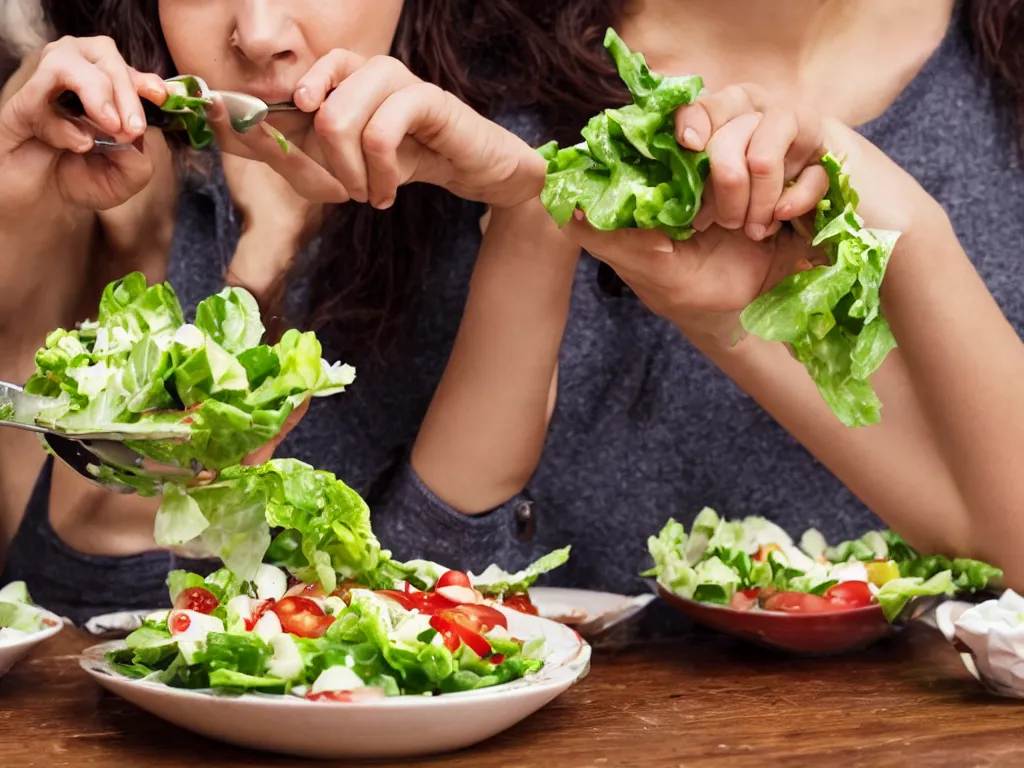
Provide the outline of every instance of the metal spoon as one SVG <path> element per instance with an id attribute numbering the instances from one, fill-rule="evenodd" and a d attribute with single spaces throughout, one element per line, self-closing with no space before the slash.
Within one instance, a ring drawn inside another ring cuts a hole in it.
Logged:
<path id="1" fill-rule="evenodd" d="M 165 483 L 171 482 L 193 484 L 211 479 L 216 475 L 198 465 L 184 468 L 161 464 L 145 457 L 123 444 L 124 440 L 146 440 L 183 439 L 180 431 L 131 434 L 112 432 L 86 432 L 76 433 L 39 425 L 33 421 L 40 411 L 54 404 L 54 400 L 24 393 L 20 387 L 0 381 L 0 427 L 9 427 L 37 433 L 44 445 L 53 455 L 87 480 L 109 491 L 120 493 L 160 494 Z"/>
<path id="2" fill-rule="evenodd" d="M 233 129 L 240 133 L 244 133 L 263 122 L 271 112 L 298 110 L 297 106 L 292 102 L 268 104 L 259 98 L 244 93 L 231 91 L 209 91 L 210 95 L 218 93 L 223 101 Z M 64 91 L 54 103 L 55 108 L 66 118 L 84 128 L 93 136 L 96 146 L 108 149 L 127 148 L 128 145 L 122 144 L 109 135 L 86 115 L 85 108 L 77 94 L 72 91 Z M 143 108 L 148 126 L 164 130 L 170 130 L 176 117 L 173 113 L 165 112 L 148 100 L 142 99 Z"/>

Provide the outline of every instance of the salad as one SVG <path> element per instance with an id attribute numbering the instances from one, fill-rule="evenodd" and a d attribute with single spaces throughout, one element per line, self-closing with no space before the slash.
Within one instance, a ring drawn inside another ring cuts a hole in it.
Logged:
<path id="1" fill-rule="evenodd" d="M 309 397 L 322 397 L 342 392 L 355 378 L 354 368 L 321 359 L 321 346 L 314 333 L 288 330 L 275 345 L 261 343 L 265 331 L 255 298 L 242 288 L 227 288 L 199 303 L 193 323 L 186 323 L 177 297 L 169 284 L 148 285 L 142 273 L 133 273 L 105 287 L 95 321 L 82 323 L 74 330 L 53 330 L 35 357 L 36 371 L 26 384 L 25 391 L 40 398 L 31 417 L 41 425 L 68 431 L 167 435 L 169 439 L 128 441 L 126 445 L 144 456 L 166 464 L 188 468 L 199 466 L 214 470 L 230 467 L 278 434 L 289 414 Z M 129 471 L 96 470 L 103 480 L 121 482 L 145 493 L 145 485 L 135 485 Z"/>
<path id="2" fill-rule="evenodd" d="M 839 159 L 827 153 L 820 160 L 829 177 L 829 189 L 815 212 L 813 246 L 823 246 L 829 264 L 791 275 L 751 303 L 740 316 L 743 329 L 766 340 L 787 343 L 814 380 L 825 402 L 845 426 L 862 426 L 880 422 L 882 405 L 869 381 L 896 343 L 881 310 L 879 289 L 900 232 L 867 229 L 856 211 L 860 201 Z M 708 155 L 683 149 L 674 137 L 674 111 L 698 98 L 704 84 L 699 76 L 667 77 L 650 71 L 642 54 L 632 52 L 611 28 L 604 42 L 634 103 L 595 115 L 581 132 L 585 142 L 561 149 L 554 141 L 537 150 L 549 163 L 541 200 L 559 227 L 567 223 L 577 209 L 584 212 L 589 223 L 597 229 L 658 228 L 677 241 L 693 236 L 692 222 L 699 209 L 709 171 Z"/>
<path id="3" fill-rule="evenodd" d="M 55 626 L 56 622 L 49 614 L 33 604 L 24 581 L 14 581 L 0 589 L 0 645 L 15 642 L 44 629 Z"/>
<path id="4" fill-rule="evenodd" d="M 452 571 L 428 560 L 396 561 L 382 548 L 371 530 L 368 506 L 359 495 L 332 474 L 291 459 L 279 459 L 260 466 L 229 467 L 211 484 L 184 488 L 168 486 L 155 524 L 159 544 L 196 544 L 220 556 L 227 566 L 206 577 L 182 571 L 171 572 L 168 581 L 172 609 L 151 614 L 126 640 L 126 647 L 109 653 L 108 660 L 122 675 L 161 682 L 176 687 L 289 694 L 316 700 L 349 701 L 386 696 L 446 693 L 499 685 L 542 668 L 542 643 L 521 641 L 509 633 L 507 616 L 498 607 L 536 614 L 526 592 L 540 575 L 567 562 L 569 549 L 553 551 L 522 571 L 510 573 L 492 565 L 478 575 Z"/>
<path id="5" fill-rule="evenodd" d="M 432 562 L 387 563 L 386 572 L 405 573 L 406 579 L 381 588 L 382 570 L 364 579 L 352 578 L 328 593 L 321 584 L 296 581 L 282 568 L 262 563 L 253 581 L 243 581 L 224 568 L 204 578 L 184 571 L 171 572 L 168 581 L 173 608 L 147 615 L 141 627 L 127 637 L 125 648 L 109 652 L 106 658 L 117 672 L 130 677 L 161 682 L 175 687 L 287 694 L 311 700 L 346 702 L 410 694 L 430 695 L 485 688 L 518 679 L 542 668 L 543 639 L 522 642 L 509 632 L 507 616 L 497 606 L 534 614 L 526 590 L 541 573 L 565 562 L 569 551 L 560 549 L 517 574 L 508 574 L 493 566 L 478 576 L 445 569 Z"/>
<path id="6" fill-rule="evenodd" d="M 670 518 L 660 533 L 647 541 L 655 566 L 642 575 L 654 577 L 662 588 L 682 598 L 720 605 L 743 611 L 758 610 L 803 613 L 838 611 L 879 605 L 888 621 L 893 621 L 911 598 L 921 596 L 954 595 L 1000 588 L 1002 570 L 978 561 L 962 558 L 950 559 L 941 555 L 920 555 L 892 530 L 870 532 L 858 539 L 830 546 L 819 532 L 810 528 L 796 545 L 785 531 L 763 517 L 753 516 L 729 522 L 707 507 L 696 517 L 689 535 L 680 523 Z"/>

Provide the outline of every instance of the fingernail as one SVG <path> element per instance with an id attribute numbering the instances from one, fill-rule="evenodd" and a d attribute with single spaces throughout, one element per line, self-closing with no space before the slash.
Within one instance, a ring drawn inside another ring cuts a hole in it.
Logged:
<path id="1" fill-rule="evenodd" d="M 297 105 L 302 103 L 300 102 L 307 102 L 309 97 L 309 88 L 303 85 L 296 88 L 293 98 Z"/>
<path id="2" fill-rule="evenodd" d="M 671 240 L 667 239 L 663 240 L 659 240 L 655 245 L 653 249 L 654 251 L 662 253 L 674 253 L 674 246 Z"/>
<path id="3" fill-rule="evenodd" d="M 689 127 L 683 131 L 683 145 L 693 150 L 699 150 L 702 148 L 701 143 L 701 139 L 698 133 L 693 128 Z"/>
<path id="4" fill-rule="evenodd" d="M 390 198 L 378 204 L 378 210 L 384 211 L 389 209 L 393 206 L 395 202 L 395 198 Z"/>
<path id="5" fill-rule="evenodd" d="M 101 118 L 112 122 L 116 121 L 120 125 L 120 119 L 116 110 L 112 103 L 108 102 L 101 107 Z"/>
<path id="6" fill-rule="evenodd" d="M 746 232 L 749 238 L 756 241 L 762 240 L 766 234 L 766 229 L 763 225 L 757 224 L 748 224 L 746 227 Z"/>
<path id="7" fill-rule="evenodd" d="M 777 207 L 775 213 L 777 218 L 782 219 L 788 215 L 789 215 L 792 210 L 792 205 L 788 203 L 784 203 Z"/>
<path id="8" fill-rule="evenodd" d="M 797 262 L 795 266 L 797 271 L 801 272 L 806 271 L 813 269 L 813 265 L 809 260 L 804 259 Z"/>
<path id="9" fill-rule="evenodd" d="M 129 117 L 128 124 L 129 131 L 132 133 L 140 133 L 145 129 L 146 125 L 142 117 L 136 114 L 134 114 Z"/>
<path id="10" fill-rule="evenodd" d="M 577 221 L 583 221 L 586 216 L 585 212 L 583 210 L 576 208 L 573 213 L 573 218 Z"/>
<path id="11" fill-rule="evenodd" d="M 75 151 L 76 153 L 83 154 L 89 152 L 92 148 L 94 143 L 92 139 L 86 139 L 76 146 Z"/>

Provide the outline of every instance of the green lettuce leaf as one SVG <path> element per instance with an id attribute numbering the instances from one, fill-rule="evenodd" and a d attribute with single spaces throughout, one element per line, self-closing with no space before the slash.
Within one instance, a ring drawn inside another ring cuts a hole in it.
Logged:
<path id="1" fill-rule="evenodd" d="M 704 85 L 700 77 L 666 77 L 650 71 L 642 54 L 631 52 L 614 30 L 608 29 L 604 43 L 633 99 L 633 103 L 618 109 L 608 109 L 592 118 L 582 132 L 585 144 L 560 149 L 554 141 L 538 149 L 549 164 L 541 201 L 559 226 L 566 224 L 577 209 L 583 211 L 592 227 L 603 230 L 636 227 L 661 230 L 674 239 L 684 240 L 693 235 L 691 224 L 698 211 L 709 168 L 706 154 L 687 151 L 675 141 L 673 115 L 677 108 L 694 100 Z"/>
<path id="2" fill-rule="evenodd" d="M 814 380 L 824 400 L 845 426 L 864 426 L 880 422 L 882 405 L 868 380 L 897 344 L 881 312 L 880 287 L 899 233 L 865 228 L 855 209 L 859 201 L 839 160 L 829 153 L 821 161 L 830 179 L 829 191 L 817 208 L 813 246 L 823 245 L 830 264 L 791 275 L 751 303 L 740 316 L 745 330 L 766 340 L 787 343 Z"/>
<path id="3" fill-rule="evenodd" d="M 261 344 L 264 329 L 255 299 L 242 288 L 227 288 L 199 303 L 194 324 L 186 324 L 177 297 L 167 284 L 148 285 L 142 273 L 133 273 L 105 287 L 95 320 L 70 331 L 59 329 L 50 334 L 36 356 L 36 371 L 24 387 L 28 393 L 50 398 L 35 418 L 42 425 L 72 432 L 115 431 L 131 435 L 158 434 L 162 439 L 128 440 L 127 445 L 149 459 L 178 467 L 220 469 L 239 464 L 246 456 L 278 435 L 291 412 L 308 398 L 341 393 L 354 379 L 354 368 L 323 360 L 321 345 L 314 334 L 288 330 L 276 345 Z M 103 479 L 152 495 L 152 484 L 135 478 L 131 470 L 104 469 Z"/>
<path id="4" fill-rule="evenodd" d="M 286 528 L 286 537 L 276 546 L 273 560 L 306 582 L 320 582 L 328 593 L 336 588 L 338 581 L 374 572 L 386 558 L 370 527 L 369 508 L 360 496 L 332 474 L 292 459 L 278 459 L 259 466 L 234 466 L 223 471 L 214 483 L 182 490 L 179 496 L 165 496 L 157 517 L 156 531 L 192 530 L 207 550 L 221 558 L 229 570 L 243 580 L 252 580 L 271 543 L 270 528 Z M 192 522 L 196 514 L 206 522 L 205 528 Z M 157 538 L 158 545 L 171 546 L 172 540 Z M 173 540 L 174 545 L 187 544 L 178 537 Z M 187 505 L 178 501 L 181 496 L 189 501 Z"/>
<path id="5" fill-rule="evenodd" d="M 493 564 L 489 566 L 480 575 L 470 575 L 472 586 L 486 596 L 495 597 L 527 591 L 540 576 L 565 564 L 569 558 L 571 547 L 568 546 L 548 553 L 522 570 L 515 573 L 510 573 Z"/>

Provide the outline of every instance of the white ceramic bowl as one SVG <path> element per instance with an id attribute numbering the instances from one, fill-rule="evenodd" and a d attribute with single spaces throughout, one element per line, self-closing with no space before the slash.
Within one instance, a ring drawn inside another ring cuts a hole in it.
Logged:
<path id="1" fill-rule="evenodd" d="M 44 620 L 52 623 L 38 631 L 13 640 L 0 640 L 0 678 L 4 675 L 35 646 L 60 632 L 65 622 L 59 616 L 44 610 Z"/>
<path id="2" fill-rule="evenodd" d="M 534 587 L 529 590 L 530 597 L 540 616 L 572 626 L 585 638 L 592 638 L 634 618 L 656 597 L 652 594 L 629 596 L 583 589 L 546 587 Z"/>
<path id="3" fill-rule="evenodd" d="M 80 665 L 104 688 L 164 720 L 216 740 L 248 748 L 307 757 L 333 759 L 385 759 L 427 755 L 464 748 L 496 735 L 536 712 L 586 674 L 589 668 L 590 647 L 573 629 L 551 621 L 506 610 L 510 634 L 524 640 L 540 635 L 546 639 L 545 667 L 536 675 L 488 689 L 435 696 L 404 696 L 349 703 L 313 702 L 296 697 L 253 693 L 233 695 L 173 688 L 158 683 L 133 680 L 115 673 L 104 659 L 105 652 L 123 646 L 122 642 L 105 643 L 85 650 Z"/>

